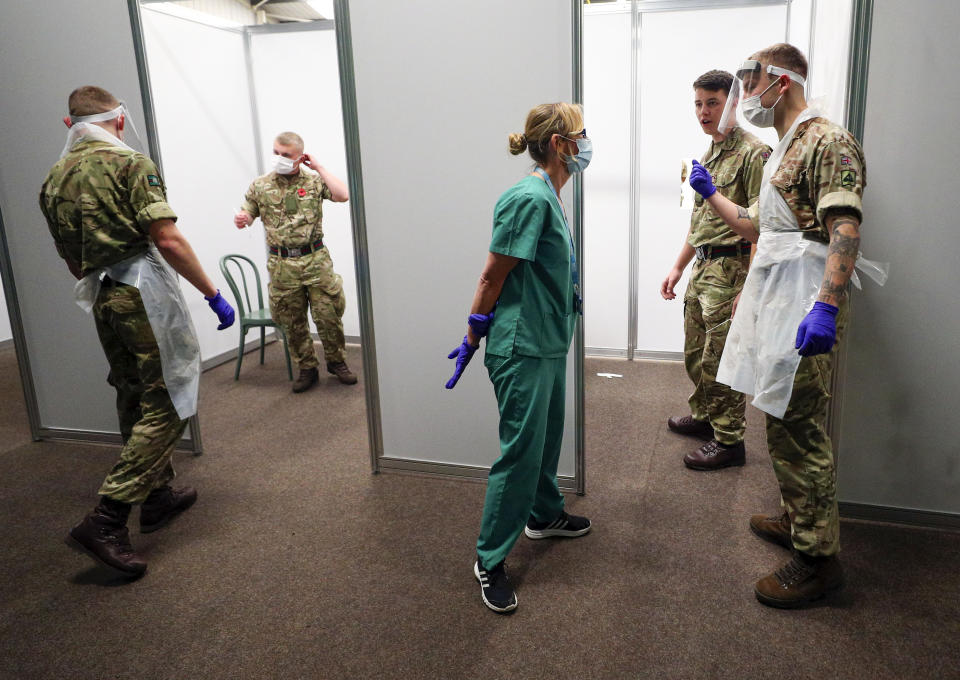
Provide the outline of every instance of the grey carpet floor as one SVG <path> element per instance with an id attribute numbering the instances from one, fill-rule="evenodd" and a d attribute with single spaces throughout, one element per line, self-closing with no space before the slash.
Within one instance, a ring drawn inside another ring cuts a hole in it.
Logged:
<path id="1" fill-rule="evenodd" d="M 768 610 L 753 599 L 753 581 L 787 560 L 788 552 L 755 539 L 745 524 L 751 512 L 777 510 L 777 490 L 765 452 L 760 414 L 749 413 L 747 466 L 714 473 L 688 472 L 679 459 L 694 443 L 665 431 L 664 420 L 684 410 L 687 383 L 680 364 L 589 359 L 586 363 L 588 494 L 568 497 L 569 510 L 592 517 L 595 530 L 579 540 L 519 542 L 508 560 L 521 605 L 513 616 L 498 616 L 483 607 L 471 570 L 484 484 L 396 474 L 370 475 L 363 392 L 325 377 L 319 387 L 302 395 L 291 395 L 279 350 L 272 345 L 264 367 L 249 355 L 240 382 L 233 382 L 231 363 L 204 373 L 200 390 L 204 455 L 176 454 L 179 481 L 199 488 L 198 505 L 159 533 L 131 536 L 151 565 L 145 578 L 128 584 L 62 545 L 62 536 L 95 502 L 94 492 L 116 456 L 114 447 L 31 442 L 13 352 L 0 349 L 0 538 L 0 677 L 60 679 L 327 678 L 960 678 L 960 534 L 845 521 L 841 531 L 849 586 L 838 596 L 806 611 Z M 349 364 L 360 371 L 359 349 L 350 347 Z M 624 375 L 621 379 L 598 378 L 602 370 Z"/>

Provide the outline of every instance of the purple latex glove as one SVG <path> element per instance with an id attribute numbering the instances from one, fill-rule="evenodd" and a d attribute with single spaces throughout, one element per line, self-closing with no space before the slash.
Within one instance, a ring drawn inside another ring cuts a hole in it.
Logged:
<path id="1" fill-rule="evenodd" d="M 693 159 L 692 164 L 693 166 L 689 176 L 689 185 L 705 199 L 710 197 L 716 190 L 709 171 L 705 168 L 697 161 Z"/>
<path id="2" fill-rule="evenodd" d="M 222 330 L 233 325 L 235 318 L 235 313 L 233 307 L 221 296 L 219 289 L 214 297 L 205 297 L 210 307 L 217 315 L 220 323 L 216 329 Z"/>
<path id="3" fill-rule="evenodd" d="M 468 324 L 477 336 L 481 338 L 486 336 L 488 332 L 490 323 L 491 323 L 494 317 L 495 309 L 488 314 L 470 314 L 468 318 Z"/>
<path id="4" fill-rule="evenodd" d="M 811 310 L 801 322 L 798 329 L 795 346 L 801 356 L 812 356 L 829 352 L 836 342 L 836 325 L 835 318 L 838 312 L 838 308 L 827 303 L 817 301 Z"/>
<path id="5" fill-rule="evenodd" d="M 465 335 L 460 346 L 456 348 L 448 355 L 448 359 L 456 359 L 456 364 L 453 376 L 449 379 L 445 385 L 446 389 L 453 389 L 462 375 L 464 370 L 476 351 L 480 348 L 478 344 L 476 347 L 469 345 L 468 336 Z"/>

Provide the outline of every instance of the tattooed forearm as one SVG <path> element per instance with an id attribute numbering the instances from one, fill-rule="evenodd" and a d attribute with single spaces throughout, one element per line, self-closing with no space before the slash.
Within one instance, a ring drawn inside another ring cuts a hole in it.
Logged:
<path id="1" fill-rule="evenodd" d="M 859 224 L 856 219 L 844 216 L 838 218 L 832 222 L 830 243 L 828 249 L 825 271 L 818 299 L 823 302 L 837 306 L 846 294 L 847 285 L 852 275 L 856 259 L 859 253 L 860 238 L 859 233 Z"/>

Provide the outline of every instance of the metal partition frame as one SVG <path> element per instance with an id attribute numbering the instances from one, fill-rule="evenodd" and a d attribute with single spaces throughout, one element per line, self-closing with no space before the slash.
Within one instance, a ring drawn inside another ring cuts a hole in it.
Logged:
<path id="1" fill-rule="evenodd" d="M 423 474 L 479 481 L 484 481 L 489 473 L 486 468 L 444 463 L 399 460 L 385 457 L 381 415 L 372 291 L 369 267 L 359 124 L 350 18 L 349 0 L 334 0 L 345 136 L 356 256 L 355 260 L 360 313 L 365 387 L 372 472 L 377 473 L 391 471 Z M 574 337 L 575 367 L 574 387 L 575 419 L 575 478 L 559 477 L 560 489 L 583 495 L 585 491 L 585 455 L 583 380 L 583 353 L 584 347 L 583 322 L 581 317 Z M 582 104 L 582 0 L 571 0 L 572 32 L 572 60 L 571 67 L 574 101 Z M 573 216 L 578 259 L 582 257 L 582 181 L 575 179 L 573 186 Z"/>
<path id="2" fill-rule="evenodd" d="M 148 146 L 152 159 L 162 174 L 162 160 L 156 123 L 156 119 L 150 82 L 139 1 L 135 0 L 128 0 L 128 5 L 140 86 L 145 121 L 144 123 Z M 189 418 L 189 430 L 190 435 L 189 444 L 181 443 L 178 448 L 190 451 L 197 455 L 202 453 L 202 442 L 198 413 Z"/>

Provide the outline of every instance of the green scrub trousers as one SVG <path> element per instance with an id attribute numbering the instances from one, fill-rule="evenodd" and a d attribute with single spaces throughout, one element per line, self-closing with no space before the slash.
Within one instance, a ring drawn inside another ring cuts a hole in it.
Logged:
<path id="1" fill-rule="evenodd" d="M 484 567 L 492 567 L 503 561 L 519 537 L 529 517 L 539 522 L 550 522 L 557 518 L 564 508 L 564 498 L 557 485 L 557 470 L 563 435 L 565 411 L 566 357 L 544 358 L 517 355 L 506 357 L 487 354 L 485 363 L 496 394 L 500 416 L 499 433 L 502 453 L 490 470 L 477 553 Z"/>

